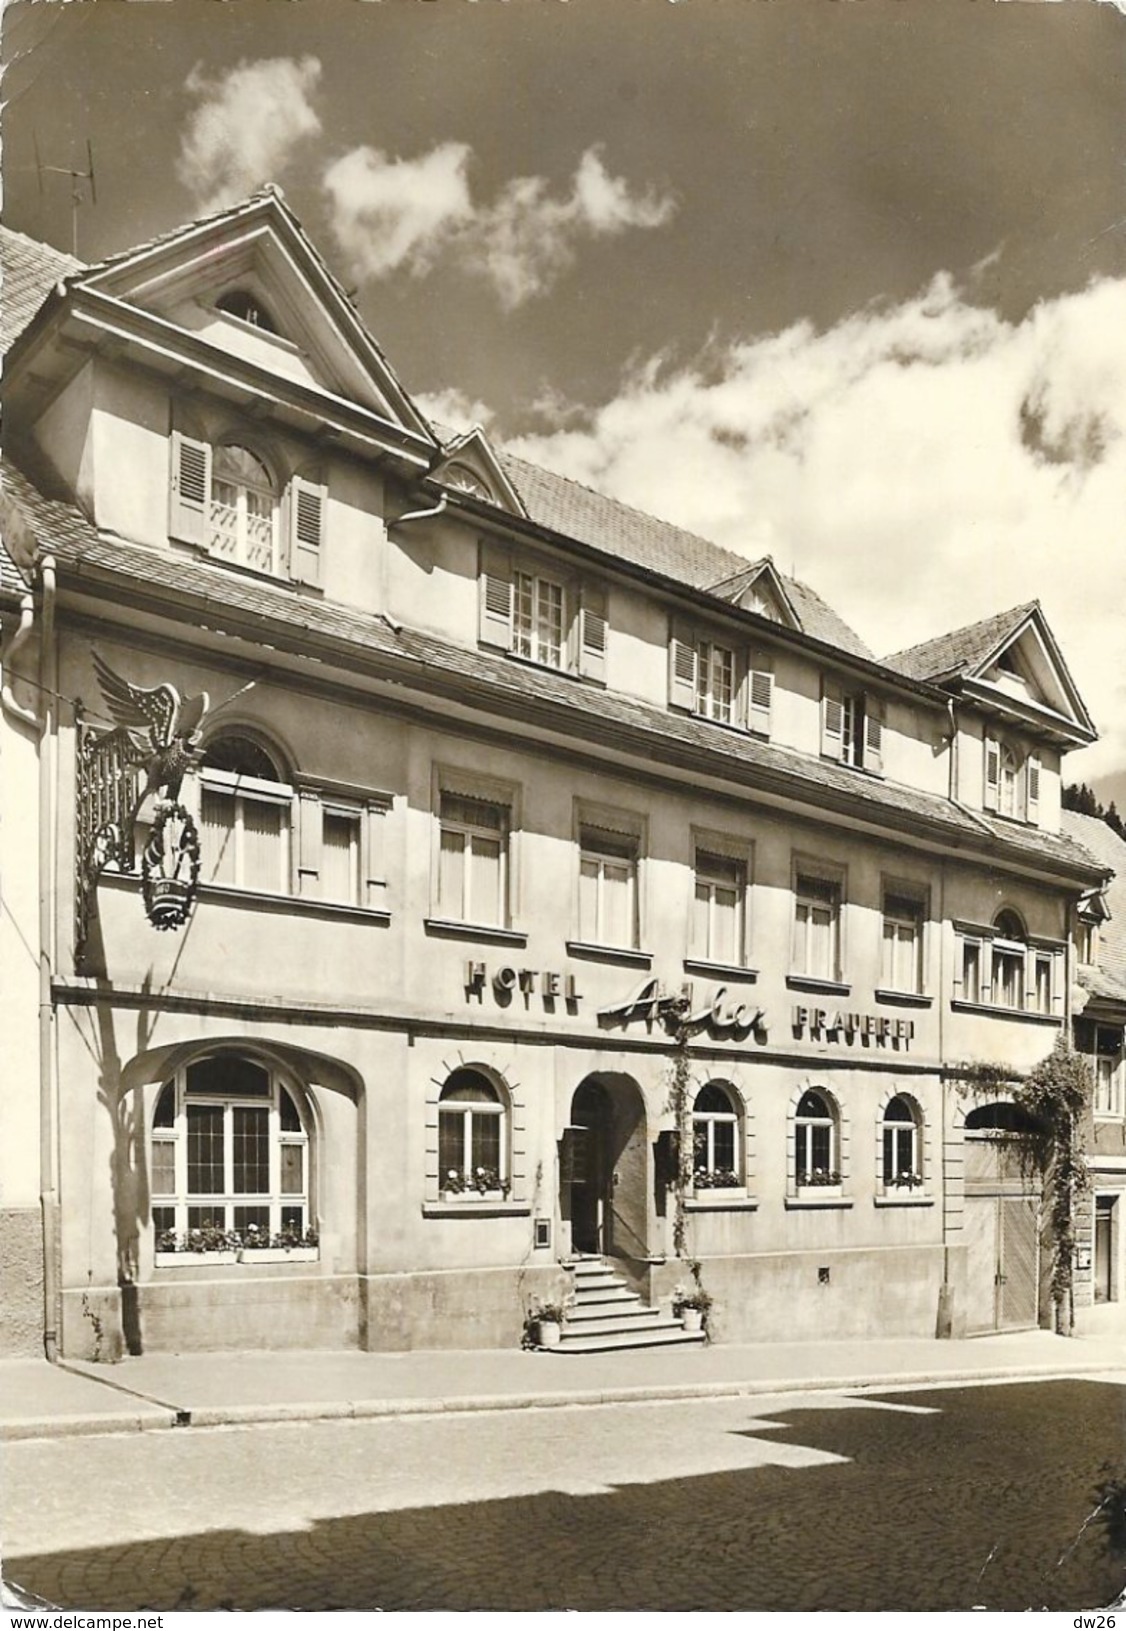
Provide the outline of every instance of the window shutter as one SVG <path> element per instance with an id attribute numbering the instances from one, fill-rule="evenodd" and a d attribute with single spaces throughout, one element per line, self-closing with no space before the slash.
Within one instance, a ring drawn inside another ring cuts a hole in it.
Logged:
<path id="1" fill-rule="evenodd" d="M 995 739 L 986 738 L 984 748 L 984 784 L 983 805 L 986 810 L 997 810 L 999 802 L 1000 765 L 1000 745 Z"/>
<path id="2" fill-rule="evenodd" d="M 171 440 L 171 468 L 169 536 L 183 542 L 202 545 L 208 542 L 208 523 L 211 489 L 211 446 L 173 429 Z"/>
<path id="3" fill-rule="evenodd" d="M 294 581 L 315 586 L 321 585 L 324 524 L 327 496 L 327 488 L 295 476 L 290 486 L 289 505 L 289 572 Z"/>
<path id="4" fill-rule="evenodd" d="M 687 626 L 674 620 L 670 632 L 669 655 L 669 705 L 691 712 L 696 708 L 697 690 L 698 654 L 692 630 Z"/>
<path id="5" fill-rule="evenodd" d="M 604 586 L 585 582 L 580 589 L 578 653 L 578 671 L 582 676 L 604 682 L 606 677 L 607 621 L 607 596 Z"/>
<path id="6" fill-rule="evenodd" d="M 883 771 L 882 745 L 884 706 L 879 699 L 865 698 L 865 721 L 864 768 L 881 775 Z"/>
<path id="7" fill-rule="evenodd" d="M 1038 822 L 1038 813 L 1041 765 L 1040 756 L 1029 754 L 1026 766 L 1026 815 L 1029 822 Z"/>
<path id="8" fill-rule="evenodd" d="M 774 676 L 770 666 L 770 659 L 760 652 L 752 652 L 748 655 L 745 688 L 744 722 L 750 731 L 766 736 L 770 735 Z"/>
<path id="9" fill-rule="evenodd" d="M 479 558 L 479 637 L 480 643 L 508 651 L 513 648 L 513 582 L 511 558 L 507 552 L 490 543 L 481 541 Z"/>
<path id="10" fill-rule="evenodd" d="M 840 687 L 829 681 L 823 681 L 822 692 L 822 711 L 821 752 L 823 756 L 839 760 L 842 756 L 843 744 L 843 702 Z"/>

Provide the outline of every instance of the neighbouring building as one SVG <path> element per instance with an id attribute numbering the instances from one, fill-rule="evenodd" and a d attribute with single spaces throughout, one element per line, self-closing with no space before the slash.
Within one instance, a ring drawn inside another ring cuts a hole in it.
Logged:
<path id="1" fill-rule="evenodd" d="M 1065 810 L 1061 827 L 1103 863 L 1109 883 L 1085 896 L 1077 905 L 1074 937 L 1077 989 L 1073 994 L 1075 1046 L 1086 1056 L 1094 1084 L 1087 1149 L 1091 1180 L 1087 1209 L 1090 1238 L 1081 1246 L 1076 1283 L 1076 1304 L 1122 1302 L 1126 1297 L 1126 1263 L 1122 1234 L 1126 1203 L 1126 1062 L 1126 843 L 1101 819 Z"/>
<path id="2" fill-rule="evenodd" d="M 1042 610 L 1035 603 L 880 660 L 807 585 L 495 449 L 480 429 L 455 437 L 426 422 L 280 194 L 272 190 L 90 268 L 7 231 L 4 492 L 0 985 L 7 1053 L 0 1109 L 6 1347 L 109 1357 L 138 1349 L 486 1346 L 518 1343 L 530 1297 L 559 1287 L 577 1255 L 607 1257 L 656 1310 L 698 1263 L 717 1340 L 914 1334 L 1032 1325 L 1042 1316 L 1035 1197 L 998 1154 L 1017 1113 L 1006 1095 L 972 1090 L 967 1065 L 1032 1066 L 1072 1020 L 1070 928 L 1109 870 L 1060 820 L 1061 757 L 1095 734 Z M 200 750 L 177 791 L 176 738 L 199 726 Z M 198 863 L 198 892 L 186 924 L 173 923 Z"/>

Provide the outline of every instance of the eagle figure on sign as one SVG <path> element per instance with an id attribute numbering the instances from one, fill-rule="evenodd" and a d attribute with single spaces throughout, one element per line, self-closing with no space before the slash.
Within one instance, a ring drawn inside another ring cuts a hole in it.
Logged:
<path id="1" fill-rule="evenodd" d="M 176 687 L 167 682 L 146 690 L 122 678 L 95 652 L 92 659 L 107 707 L 116 725 L 126 733 L 139 765 L 145 769 L 147 781 L 138 803 L 138 809 L 151 792 L 160 802 L 169 805 L 177 804 L 183 778 L 199 757 L 200 726 L 210 704 L 207 692 L 182 699 Z"/>

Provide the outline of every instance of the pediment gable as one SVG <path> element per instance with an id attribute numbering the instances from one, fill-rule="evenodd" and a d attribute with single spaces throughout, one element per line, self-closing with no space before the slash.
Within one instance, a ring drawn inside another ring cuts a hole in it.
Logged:
<path id="1" fill-rule="evenodd" d="M 527 511 L 519 495 L 504 471 L 483 429 L 477 425 L 445 445 L 443 456 L 431 470 L 432 477 L 455 493 L 459 492 L 495 504 L 511 513 L 526 517 Z"/>
<path id="2" fill-rule="evenodd" d="M 1032 605 L 1024 617 L 987 653 L 967 670 L 964 677 L 980 695 L 987 696 L 1024 719 L 1045 716 L 1056 722 L 1062 722 L 1083 734 L 1094 735 L 1094 727 L 1038 604 Z"/>
<path id="3" fill-rule="evenodd" d="M 715 585 L 711 592 L 734 605 L 792 629 L 801 631 L 802 625 L 792 601 L 779 574 L 769 556 L 751 565 L 744 571 Z"/>
<path id="4" fill-rule="evenodd" d="M 75 287 L 103 294 L 187 331 L 209 345 L 277 374 L 280 385 L 290 381 L 356 404 L 430 441 L 434 436 L 428 424 L 408 396 L 345 293 L 275 189 L 268 188 L 245 203 L 110 260 L 72 280 Z"/>

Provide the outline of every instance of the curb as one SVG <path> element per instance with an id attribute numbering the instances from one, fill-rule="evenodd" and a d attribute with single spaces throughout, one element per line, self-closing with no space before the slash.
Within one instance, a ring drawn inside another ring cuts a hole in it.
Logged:
<path id="1" fill-rule="evenodd" d="M 102 1435 L 191 1427 L 199 1429 L 338 1420 L 372 1420 L 408 1416 L 428 1417 L 533 1410 L 829 1392 L 877 1392 L 951 1384 L 1041 1381 L 1124 1370 L 1125 1365 L 1101 1360 L 1073 1365 L 1026 1365 L 997 1370 L 977 1366 L 945 1371 L 920 1371 L 891 1374 L 811 1378 L 774 1377 L 730 1382 L 704 1382 L 576 1391 L 547 1391 L 515 1395 L 485 1395 L 246 1404 L 178 1409 L 171 1405 L 155 1407 L 150 1412 L 27 1418 L 0 1424 L 0 1442 Z"/>
<path id="2" fill-rule="evenodd" d="M 0 1424 L 0 1444 L 33 1439 L 48 1439 L 92 1436 L 163 1430 L 177 1425 L 177 1412 L 169 1407 L 149 1414 L 132 1414 L 126 1412 L 22 1418 Z"/>

